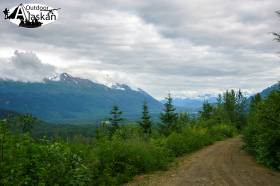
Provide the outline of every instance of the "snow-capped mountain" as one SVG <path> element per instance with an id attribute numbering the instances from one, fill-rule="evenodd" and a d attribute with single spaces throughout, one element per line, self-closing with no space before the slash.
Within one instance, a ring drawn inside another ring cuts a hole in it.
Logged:
<path id="1" fill-rule="evenodd" d="M 53 122 L 91 122 L 91 121 L 103 119 L 109 115 L 111 109 L 114 104 L 118 105 L 123 112 L 125 117 L 134 119 L 141 114 L 142 106 L 144 99 L 148 103 L 151 113 L 159 113 L 163 105 L 147 93 L 140 89 L 135 90 L 124 84 L 115 84 L 110 87 L 105 85 L 94 82 L 90 80 L 72 76 L 66 73 L 63 73 L 49 78 L 45 78 L 43 82 L 22 82 L 7 80 L 0 80 L 0 108 L 14 111 L 22 113 L 30 113 L 46 121 Z"/>
<path id="2" fill-rule="evenodd" d="M 44 82 L 53 81 L 61 81 L 69 83 L 73 83 L 82 86 L 80 85 L 87 86 L 93 86 L 96 84 L 98 84 L 106 86 L 108 88 L 117 90 L 121 90 L 125 91 L 126 90 L 130 90 L 139 91 L 143 93 L 147 93 L 146 92 L 139 88 L 133 88 L 125 84 L 113 82 L 112 80 L 108 80 L 105 84 L 82 78 L 77 77 L 73 77 L 73 76 L 67 73 L 60 73 L 62 74 L 57 74 L 53 76 L 46 78 L 43 80 Z"/>

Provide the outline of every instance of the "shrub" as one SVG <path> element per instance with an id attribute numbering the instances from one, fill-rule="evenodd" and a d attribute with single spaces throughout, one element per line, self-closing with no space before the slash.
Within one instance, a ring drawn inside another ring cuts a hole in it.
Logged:
<path id="1" fill-rule="evenodd" d="M 5 159 L 6 165 L 1 164 L 1 174 L 0 185 L 63 185 L 87 185 L 89 175 L 88 168 L 84 164 L 83 159 L 81 159 L 79 155 L 74 152 L 66 145 L 62 143 L 50 143 L 46 141 L 38 143 L 31 139 L 27 134 L 22 137 L 16 137 L 10 136 L 9 145 L 6 150 L 7 156 Z M 3 173 L 2 170 L 6 170 Z"/>
<path id="2" fill-rule="evenodd" d="M 126 141 L 120 138 L 114 137 L 112 141 L 108 140 L 105 140 L 98 145 L 97 154 L 100 162 L 99 167 L 98 185 L 117 185 L 121 183 L 129 181 L 135 174 L 137 174 L 160 169 L 166 166 L 171 160 L 168 150 L 160 146 L 156 145 L 156 143 L 148 143 L 144 141 L 140 140 L 132 140 Z"/>
<path id="3" fill-rule="evenodd" d="M 215 125 L 209 128 L 209 133 L 210 135 L 215 137 L 217 141 L 218 140 L 223 140 L 223 139 L 235 136 L 237 133 L 237 129 L 233 126 L 229 124 L 217 124 L 219 125 Z"/>
<path id="4" fill-rule="evenodd" d="M 173 133 L 169 136 L 167 137 L 166 142 L 166 148 L 170 149 L 175 156 L 179 156 L 185 153 L 187 153 L 192 152 L 212 143 L 213 143 L 213 139 L 208 133 L 207 129 L 201 128 L 187 128 L 181 133 Z"/>
<path id="5" fill-rule="evenodd" d="M 212 143 L 222 134 L 226 137 L 230 128 L 227 126 L 219 126 L 213 127 L 210 131 L 206 128 L 195 126 L 188 126 L 178 132 L 174 132 L 166 137 L 155 132 L 148 138 L 143 137 L 138 127 L 132 126 L 121 126 L 115 131 L 114 135 L 106 135 L 106 131 L 90 142 L 80 136 L 75 137 L 72 141 L 66 143 L 62 140 L 58 141 L 51 141 L 44 139 L 37 140 L 30 137 L 29 134 L 19 135 L 10 134 L 1 124 L 0 129 L 0 141 L 4 148 L 4 161 L 0 161 L 0 185 L 101 185 L 119 185 L 130 180 L 135 175 L 152 171 L 166 169 L 176 156 L 192 152 Z"/>
<path id="6" fill-rule="evenodd" d="M 245 149 L 249 152 L 255 156 L 256 155 L 257 145 L 258 147 L 257 141 L 258 143 L 258 138 L 262 132 L 261 126 L 257 123 L 249 123 L 244 129 L 242 133 L 243 133 L 243 137 L 242 137 L 245 144 Z"/>
<path id="7" fill-rule="evenodd" d="M 251 123 L 247 125 L 243 133 L 243 137 L 245 144 L 245 148 L 256 157 L 257 161 L 271 168 L 276 170 L 280 170 L 280 110 L 280 91 L 273 92 L 264 100 L 258 105 L 256 111 L 253 112 L 250 119 Z"/>

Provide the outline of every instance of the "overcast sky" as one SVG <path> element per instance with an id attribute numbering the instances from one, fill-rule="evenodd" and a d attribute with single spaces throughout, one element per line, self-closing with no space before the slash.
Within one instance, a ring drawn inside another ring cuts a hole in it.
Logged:
<path id="1" fill-rule="evenodd" d="M 28 81 L 40 81 L 43 77 L 50 76 L 56 73 L 65 72 L 101 83 L 118 82 L 141 88 L 157 98 L 162 98 L 170 91 L 174 96 L 183 97 L 193 97 L 207 93 L 215 94 L 230 88 L 239 89 L 251 93 L 259 91 L 277 82 L 280 78 L 280 60 L 279 56 L 280 44 L 274 41 L 271 32 L 280 32 L 280 18 L 275 13 L 280 7 L 279 0 L 156 0 L 95 0 L 89 1 L 79 0 L 50 0 L 40 2 L 55 8 L 61 8 L 58 20 L 51 24 L 35 29 L 20 28 L 1 17 L 0 25 L 0 78 Z M 12 0 L 1 0 L 1 9 L 14 7 L 21 2 Z"/>

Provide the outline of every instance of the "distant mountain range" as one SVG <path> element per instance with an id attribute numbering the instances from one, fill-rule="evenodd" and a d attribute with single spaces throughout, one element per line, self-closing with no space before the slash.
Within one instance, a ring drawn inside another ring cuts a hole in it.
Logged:
<path id="1" fill-rule="evenodd" d="M 215 103 L 218 97 L 210 94 L 204 94 L 206 95 L 202 95 L 195 98 L 175 98 L 173 99 L 173 103 L 176 107 L 178 111 L 184 111 L 192 113 L 196 113 L 201 110 L 202 107 L 205 100 L 206 102 L 206 100 L 210 103 Z M 280 85 L 279 83 L 277 83 L 267 88 L 260 92 L 261 96 L 264 98 L 268 96 L 272 91 L 279 89 Z M 249 95 L 251 94 L 245 93 L 244 92 L 244 96 L 248 98 L 250 102 L 252 96 Z M 161 103 L 165 103 L 165 100 L 161 100 Z"/>
<path id="2" fill-rule="evenodd" d="M 0 79 L 0 118 L 9 114 L 26 113 L 30 113 L 42 120 L 55 123 L 92 123 L 108 117 L 113 105 L 118 105 L 123 112 L 123 117 L 134 120 L 138 119 L 141 114 L 144 99 L 148 104 L 150 112 L 153 116 L 157 116 L 162 110 L 165 100 L 159 101 L 154 98 L 144 91 L 140 89 L 133 89 L 127 85 L 118 83 L 108 86 L 85 79 L 74 77 L 66 73 L 49 78 L 44 79 L 43 82 L 24 82 Z M 196 113 L 200 110 L 205 100 L 211 103 L 216 103 L 216 96 L 207 94 L 194 98 L 174 98 L 173 103 L 176 107 L 178 112 L 185 112 Z M 279 84 L 276 84 L 263 90 L 261 94 L 264 98 L 272 91 L 278 88 Z"/>
<path id="3" fill-rule="evenodd" d="M 174 98 L 173 101 L 174 107 L 175 105 L 178 111 L 193 113 L 196 113 L 201 110 L 203 104 L 206 100 L 210 103 L 215 103 L 217 98 L 216 96 L 208 94 L 207 94 L 192 98 Z M 161 103 L 165 104 L 165 100 L 161 100 Z"/>
<path id="4" fill-rule="evenodd" d="M 103 119 L 109 115 L 111 109 L 114 104 L 118 105 L 123 112 L 125 117 L 129 119 L 134 119 L 140 115 L 142 110 L 142 105 L 144 100 L 148 103 L 151 114 L 158 114 L 162 108 L 162 104 L 147 93 L 141 89 L 135 90 L 124 84 L 116 84 L 110 87 L 90 81 L 91 80 L 74 77 L 66 73 L 63 73 L 59 75 L 51 78 L 44 79 L 44 82 L 23 82 L 7 80 L 0 80 L 0 108 L 6 110 L 10 110 L 22 113 L 30 113 L 43 120 L 49 122 L 74 123 L 87 123 L 97 121 Z"/>

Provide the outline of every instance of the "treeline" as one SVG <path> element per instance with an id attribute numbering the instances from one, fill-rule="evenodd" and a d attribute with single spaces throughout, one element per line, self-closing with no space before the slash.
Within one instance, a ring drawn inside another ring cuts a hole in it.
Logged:
<path id="1" fill-rule="evenodd" d="M 219 94 L 217 99 L 217 103 L 214 105 L 209 104 L 207 101 L 203 104 L 203 110 L 199 113 L 201 113 L 201 118 L 200 118 L 202 122 L 205 126 L 210 126 L 217 123 L 224 123 L 233 126 L 239 130 L 239 131 L 243 129 L 247 122 L 247 114 L 246 110 L 247 104 L 247 100 L 242 93 L 241 90 L 237 91 L 231 90 L 221 94 Z"/>
<path id="2" fill-rule="evenodd" d="M 118 106 L 114 106 L 110 113 L 110 118 L 100 124 L 93 138 L 86 137 L 79 135 L 70 140 L 60 139 L 60 138 L 48 140 L 45 138 L 35 138 L 31 137 L 32 128 L 36 123 L 36 119 L 29 115 L 22 116 L 17 123 L 21 132 L 17 133 L 9 130 L 9 126 L 14 125 L 14 119 L 2 120 L 0 124 L 0 185 L 119 185 L 130 180 L 135 175 L 152 171 L 166 169 L 175 158 L 184 154 L 192 152 L 212 143 L 235 135 L 245 126 L 242 122 L 246 120 L 245 105 L 245 99 L 240 91 L 228 91 L 218 97 L 217 104 L 212 105 L 205 102 L 202 110 L 197 117 L 191 117 L 186 113 L 177 113 L 175 108 L 172 103 L 172 99 L 169 94 L 166 100 L 163 111 L 160 115 L 160 123 L 156 122 L 151 119 L 147 102 L 143 104 L 142 116 L 136 124 L 124 124 L 121 111 Z"/>
<path id="3" fill-rule="evenodd" d="M 250 111 L 248 119 L 248 124 L 243 132 L 243 138 L 245 142 L 245 148 L 252 154 L 256 157 L 257 161 L 271 168 L 280 171 L 280 85 L 278 89 L 269 94 L 267 98 L 262 98 L 260 94 L 257 94 L 252 98 L 250 106 Z"/>

